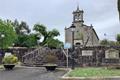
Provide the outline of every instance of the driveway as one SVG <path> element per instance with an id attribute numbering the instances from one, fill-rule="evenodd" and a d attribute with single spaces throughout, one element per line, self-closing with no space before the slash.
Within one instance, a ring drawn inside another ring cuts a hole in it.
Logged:
<path id="1" fill-rule="evenodd" d="M 35 67 L 35 68 L 28 67 L 30 68 L 24 67 L 19 67 L 21 68 L 16 68 L 13 70 L 8 71 L 4 70 L 0 70 L 0 80 L 59 80 L 60 77 L 65 74 L 65 71 L 61 70 L 58 70 L 51 72 L 46 71 L 46 69 L 42 67 L 38 68 Z"/>

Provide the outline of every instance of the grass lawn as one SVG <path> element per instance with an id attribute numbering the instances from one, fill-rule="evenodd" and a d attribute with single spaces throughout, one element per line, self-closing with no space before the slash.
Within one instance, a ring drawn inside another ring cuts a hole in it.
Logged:
<path id="1" fill-rule="evenodd" d="M 114 69 L 100 68 L 76 68 L 76 69 L 70 72 L 67 76 L 72 77 L 100 77 L 113 76 L 120 76 L 120 69 Z"/>

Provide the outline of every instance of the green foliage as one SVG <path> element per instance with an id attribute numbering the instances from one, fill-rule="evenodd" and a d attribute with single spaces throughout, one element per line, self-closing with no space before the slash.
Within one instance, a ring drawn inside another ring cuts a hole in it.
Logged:
<path id="1" fill-rule="evenodd" d="M 43 36 L 47 36 L 47 33 L 46 26 L 45 26 L 41 24 L 35 24 L 33 30 L 36 30 L 34 31 L 38 32 Z"/>
<path id="2" fill-rule="evenodd" d="M 48 32 L 48 37 L 52 38 L 51 37 L 53 38 L 59 36 L 57 35 L 61 35 L 60 34 L 57 29 L 53 29 L 53 30 Z"/>
<path id="3" fill-rule="evenodd" d="M 101 40 L 100 44 L 103 46 L 119 46 L 119 43 L 115 41 L 111 41 L 106 39 L 102 40 Z"/>
<path id="4" fill-rule="evenodd" d="M 118 42 L 116 42 L 116 46 L 120 46 L 120 43 Z"/>
<path id="5" fill-rule="evenodd" d="M 30 31 L 29 27 L 26 22 L 22 21 L 19 25 L 19 22 L 16 20 L 12 23 L 14 27 L 17 34 L 26 34 L 30 33 Z"/>
<path id="6" fill-rule="evenodd" d="M 37 36 L 35 34 L 32 34 L 28 35 L 18 35 L 18 37 L 15 43 L 15 46 L 26 47 L 32 47 L 37 45 Z"/>
<path id="7" fill-rule="evenodd" d="M 42 37 L 44 37 L 43 41 L 39 44 L 42 46 L 47 46 L 53 48 L 59 48 L 61 44 L 62 46 L 63 44 L 63 43 L 57 39 L 53 39 L 56 37 L 61 34 L 59 32 L 59 31 L 55 29 L 51 30 L 52 31 L 47 31 L 46 26 L 45 26 L 41 24 L 35 24 L 33 30 L 37 31 L 36 32 L 36 34 L 34 33 L 30 34 L 30 30 L 29 27 L 26 22 L 22 21 L 20 24 L 16 19 L 13 23 L 11 20 L 4 21 L 0 20 L 0 43 L 1 41 L 0 46 L 0 48 L 7 48 L 11 46 L 12 46 L 13 42 L 15 45 L 13 46 L 26 47 L 33 47 L 37 45 L 37 41 Z"/>
<path id="8" fill-rule="evenodd" d="M 37 36 L 34 34 L 29 34 L 31 35 L 27 36 L 27 40 L 25 42 L 26 46 L 29 47 L 36 46 L 37 44 Z"/>
<path id="9" fill-rule="evenodd" d="M 46 44 L 46 46 L 47 46 L 51 48 L 61 48 L 62 45 L 63 47 L 63 42 L 62 42 L 57 39 L 49 38 L 49 39 Z"/>
<path id="10" fill-rule="evenodd" d="M 109 45 L 112 46 L 118 46 L 116 41 L 109 41 Z"/>
<path id="11" fill-rule="evenodd" d="M 43 47 L 44 45 L 45 44 L 48 37 L 48 33 L 45 26 L 41 24 L 35 24 L 33 30 L 34 30 L 39 33 L 39 35 L 44 37 L 44 39 L 42 43 L 41 44 Z"/>
<path id="12" fill-rule="evenodd" d="M 106 46 L 109 45 L 109 41 L 106 39 L 102 40 L 101 39 L 100 43 L 102 46 Z"/>
<path id="13" fill-rule="evenodd" d="M 47 31 L 46 26 L 45 26 L 41 24 L 35 24 L 33 30 L 34 30 L 40 34 L 40 36 L 44 37 L 43 41 L 40 43 L 42 47 L 43 46 L 47 46 L 53 48 L 59 48 L 61 44 L 62 46 L 63 43 L 57 39 L 53 39 L 61 34 L 59 32 L 57 29 L 50 30 L 52 31 Z"/>
<path id="14" fill-rule="evenodd" d="M 7 55 L 9 56 L 5 56 L 2 61 L 4 64 L 16 64 L 18 62 L 18 58 L 16 56 L 12 55 Z"/>
<path id="15" fill-rule="evenodd" d="M 37 39 L 38 39 L 36 34 L 32 34 L 34 33 L 30 34 L 30 30 L 29 27 L 26 22 L 22 21 L 20 24 L 16 19 L 12 24 L 13 25 L 15 30 L 17 34 L 17 38 L 15 42 L 14 41 L 15 45 L 13 46 L 26 47 L 33 47 L 37 45 Z"/>
<path id="16" fill-rule="evenodd" d="M 0 41 L 0 48 L 7 48 L 11 46 L 16 38 L 16 33 L 15 32 L 12 24 L 11 21 L 7 20 L 8 21 L 4 21 L 0 20 Z M 1 35 L 5 35 L 3 36 L 1 36 Z"/>

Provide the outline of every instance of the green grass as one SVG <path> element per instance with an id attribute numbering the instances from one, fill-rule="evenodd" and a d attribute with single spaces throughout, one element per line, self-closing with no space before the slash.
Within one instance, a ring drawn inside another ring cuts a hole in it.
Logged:
<path id="1" fill-rule="evenodd" d="M 76 69 L 72 71 L 67 75 L 70 77 L 100 77 L 113 76 L 120 76 L 120 70 L 118 69 L 114 69 L 100 68 L 76 68 Z"/>

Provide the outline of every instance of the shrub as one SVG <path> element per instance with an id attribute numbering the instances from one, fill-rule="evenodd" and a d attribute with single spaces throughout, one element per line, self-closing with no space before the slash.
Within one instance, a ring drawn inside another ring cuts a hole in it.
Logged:
<path id="1" fill-rule="evenodd" d="M 56 63 L 58 59 L 55 55 L 51 54 L 48 54 L 45 58 L 46 62 L 49 63 Z"/>
<path id="2" fill-rule="evenodd" d="M 5 56 L 2 61 L 4 65 L 5 64 L 16 64 L 18 62 L 18 58 L 16 56 L 12 55 L 7 55 L 9 56 Z"/>

